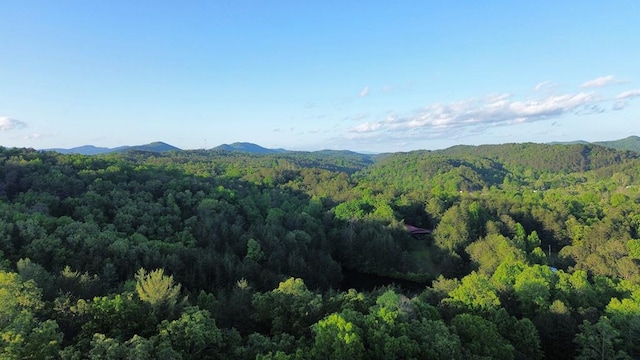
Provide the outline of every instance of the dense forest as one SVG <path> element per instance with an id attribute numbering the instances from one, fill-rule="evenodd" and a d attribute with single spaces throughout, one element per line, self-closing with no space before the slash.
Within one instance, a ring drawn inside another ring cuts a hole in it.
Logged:
<path id="1" fill-rule="evenodd" d="M 640 153 L 587 144 L 509 144 L 488 146 L 459 146 L 444 150 L 370 155 L 336 151 L 256 154 L 219 150 L 153 152 L 136 150 L 95 156 L 71 155 L 25 149 L 0 149 L 0 358 L 11 359 L 640 359 Z M 428 230 L 417 236 L 408 231 L 408 225 Z"/>

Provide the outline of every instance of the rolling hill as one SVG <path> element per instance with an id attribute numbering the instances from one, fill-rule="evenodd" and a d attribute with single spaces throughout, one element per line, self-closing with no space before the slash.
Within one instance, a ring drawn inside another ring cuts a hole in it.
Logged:
<path id="1" fill-rule="evenodd" d="M 606 147 L 612 148 L 620 150 L 627 150 L 631 151 L 640 152 L 640 137 L 636 136 L 630 136 L 623 139 L 611 141 L 606 141 L 594 142 L 594 144 L 600 145 Z"/>
<path id="2" fill-rule="evenodd" d="M 231 151 L 251 153 L 262 154 L 270 154 L 283 153 L 288 151 L 284 149 L 273 149 L 265 148 L 256 144 L 247 142 L 236 142 L 231 144 L 223 144 L 213 148 L 212 150 L 216 150 Z"/>
<path id="3" fill-rule="evenodd" d="M 124 146 L 112 148 L 102 147 L 98 147 L 91 145 L 86 145 L 67 149 L 61 148 L 43 149 L 43 151 L 54 151 L 63 154 L 95 155 L 119 152 L 124 152 L 134 150 L 157 152 L 176 151 L 180 151 L 181 149 L 163 142 L 154 142 L 149 144 L 130 146 Z"/>
<path id="4" fill-rule="evenodd" d="M 626 150 L 619 150 L 609 147 L 592 144 L 575 143 L 567 145 L 556 144 L 520 143 L 510 144 L 471 146 L 460 145 L 434 152 L 443 155 L 462 157 L 481 157 L 494 160 L 507 165 L 517 165 L 532 168 L 538 170 L 545 170 L 557 172 L 581 172 L 596 169 L 634 159 L 638 157 L 638 153 Z"/>

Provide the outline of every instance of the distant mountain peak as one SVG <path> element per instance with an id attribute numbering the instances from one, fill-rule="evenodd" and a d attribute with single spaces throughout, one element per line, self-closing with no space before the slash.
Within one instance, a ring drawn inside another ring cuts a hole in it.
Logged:
<path id="1" fill-rule="evenodd" d="M 156 141 L 148 144 L 127 147 L 119 151 L 139 150 L 144 151 L 159 152 L 173 151 L 177 151 L 182 150 L 176 147 L 160 141 Z"/>
<path id="2" fill-rule="evenodd" d="M 43 151 L 54 151 L 63 154 L 97 155 L 118 152 L 123 152 L 133 150 L 157 152 L 176 151 L 182 150 L 176 147 L 160 141 L 156 141 L 148 144 L 131 146 L 122 146 L 113 148 L 101 147 L 97 147 L 93 145 L 86 145 L 67 149 L 61 148 L 44 149 Z"/>
<path id="3" fill-rule="evenodd" d="M 242 152 L 262 154 L 283 153 L 288 151 L 284 149 L 273 149 L 265 148 L 259 145 L 253 143 L 245 142 L 235 142 L 231 144 L 223 144 L 216 147 L 211 150 L 233 151 L 238 152 Z"/>

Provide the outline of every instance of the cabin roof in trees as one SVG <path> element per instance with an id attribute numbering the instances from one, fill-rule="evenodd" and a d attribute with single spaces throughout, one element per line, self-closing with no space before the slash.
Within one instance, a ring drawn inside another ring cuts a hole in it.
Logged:
<path id="1" fill-rule="evenodd" d="M 405 225 L 406 229 L 413 235 L 424 235 L 431 234 L 433 230 L 417 227 L 412 225 L 406 224 Z"/>

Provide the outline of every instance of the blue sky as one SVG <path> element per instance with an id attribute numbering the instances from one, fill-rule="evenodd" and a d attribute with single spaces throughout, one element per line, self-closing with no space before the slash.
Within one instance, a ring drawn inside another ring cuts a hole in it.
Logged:
<path id="1" fill-rule="evenodd" d="M 187 150 L 241 141 L 294 150 L 345 149 L 378 152 L 444 148 L 458 144 L 490 144 L 512 142 L 590 141 L 611 140 L 640 134 L 640 29 L 638 25 L 639 1 L 399 1 L 136 1 L 22 1 L 4 2 L 0 14 L 0 145 L 8 147 L 71 147 L 89 144 L 110 147 L 163 141 Z"/>

